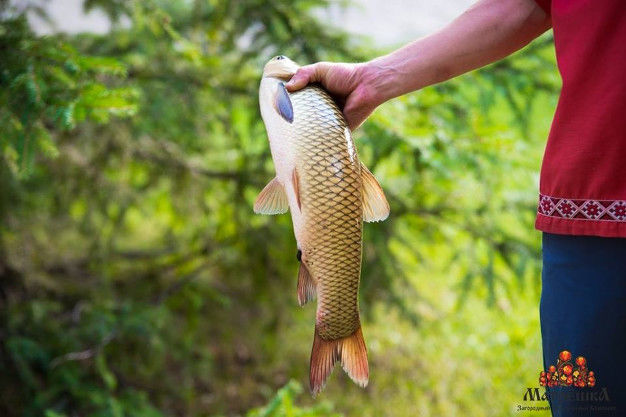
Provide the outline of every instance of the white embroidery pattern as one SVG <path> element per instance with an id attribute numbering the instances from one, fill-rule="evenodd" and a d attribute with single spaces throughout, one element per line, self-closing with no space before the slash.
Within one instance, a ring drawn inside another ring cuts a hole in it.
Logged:
<path id="1" fill-rule="evenodd" d="M 554 197 L 541 194 L 539 195 L 538 213 L 546 216 L 558 218 L 571 219 L 609 221 L 626 222 L 626 200 L 604 200 L 582 199 L 573 199 Z"/>

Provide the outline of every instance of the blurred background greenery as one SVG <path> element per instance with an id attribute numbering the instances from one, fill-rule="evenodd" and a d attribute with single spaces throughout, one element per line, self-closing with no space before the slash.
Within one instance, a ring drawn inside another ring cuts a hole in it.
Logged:
<path id="1" fill-rule="evenodd" d="M 255 216 L 250 209 L 256 195 L 274 171 L 256 97 L 263 62 L 280 52 L 302 64 L 322 60 L 359 61 L 389 50 L 330 25 L 320 11 L 332 4 L 324 0 L 250 0 L 242 1 L 188 0 L 85 0 L 82 8 L 105 12 L 113 24 L 107 34 L 36 34 L 25 15 L 46 19 L 46 8 L 36 1 L 22 4 L 0 0 L 0 415 L 7 416 L 477 416 L 514 415 L 527 387 L 535 386 L 542 364 L 537 306 L 540 288 L 539 233 L 533 230 L 539 163 L 559 86 L 550 34 L 546 35 L 513 57 L 484 69 L 383 105 L 355 135 L 361 157 L 380 181 L 391 204 L 392 216 L 381 224 L 366 224 L 360 302 L 370 363 L 370 386 L 361 390 L 336 370 L 323 394 L 314 400 L 305 391 L 314 320 L 314 307 L 297 308 L 295 243 L 289 216 Z"/>

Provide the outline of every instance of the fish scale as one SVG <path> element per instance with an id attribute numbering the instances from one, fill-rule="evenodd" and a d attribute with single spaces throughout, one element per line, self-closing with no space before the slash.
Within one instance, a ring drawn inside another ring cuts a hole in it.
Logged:
<path id="1" fill-rule="evenodd" d="M 347 127 L 343 118 L 329 95 L 318 86 L 310 86 L 290 95 L 295 115 L 292 131 L 298 136 L 296 165 L 299 179 L 299 190 L 304 224 L 307 231 L 306 246 L 301 248 L 306 266 L 316 281 L 318 302 L 316 324 L 321 338 L 331 340 L 349 336 L 360 327 L 358 308 L 358 289 L 361 265 L 363 206 L 362 208 L 360 165 L 357 155 L 349 150 L 355 148 L 346 134 Z"/>

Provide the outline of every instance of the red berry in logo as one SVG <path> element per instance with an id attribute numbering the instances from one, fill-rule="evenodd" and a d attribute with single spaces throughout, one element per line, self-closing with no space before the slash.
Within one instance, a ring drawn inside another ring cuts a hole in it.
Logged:
<path id="1" fill-rule="evenodd" d="M 565 365 L 563 368 L 563 373 L 566 375 L 571 375 L 572 373 L 572 366 L 570 365 Z"/>
<path id="2" fill-rule="evenodd" d="M 554 373 L 556 371 L 556 367 L 553 365 L 552 364 L 549 368 L 549 372 L 552 373 Z"/>
<path id="3" fill-rule="evenodd" d="M 584 357 L 580 356 L 576 358 L 576 364 L 580 366 L 584 366 L 586 363 L 586 359 Z"/>
<path id="4" fill-rule="evenodd" d="M 594 375 L 595 375 L 593 371 L 589 371 L 588 376 L 590 377 L 594 377 Z"/>
<path id="5" fill-rule="evenodd" d="M 565 350 L 559 354 L 559 359 L 563 361 L 569 361 L 571 358 L 571 354 L 569 351 Z"/>

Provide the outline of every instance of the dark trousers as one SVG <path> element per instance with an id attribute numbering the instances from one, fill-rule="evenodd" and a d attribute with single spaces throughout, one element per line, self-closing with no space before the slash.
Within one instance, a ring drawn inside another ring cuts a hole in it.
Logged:
<path id="1" fill-rule="evenodd" d="M 582 416 L 626 416 L 626 238 L 610 238 L 556 235 L 543 233 L 543 258 L 542 291 L 540 308 L 544 369 L 557 364 L 559 353 L 565 350 L 570 351 L 574 361 L 580 355 L 586 359 L 587 369 L 595 373 L 595 386 L 582 388 L 569 386 L 556 386 L 547 388 L 553 415 L 557 417 Z"/>

